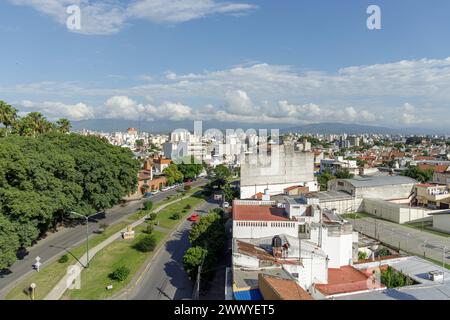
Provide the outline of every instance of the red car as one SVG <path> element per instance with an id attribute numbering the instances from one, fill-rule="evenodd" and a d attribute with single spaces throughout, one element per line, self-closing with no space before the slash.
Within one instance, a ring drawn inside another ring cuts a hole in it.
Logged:
<path id="1" fill-rule="evenodd" d="M 194 221 L 194 222 L 199 220 L 200 219 L 200 215 L 195 213 L 191 215 L 188 219 L 190 221 Z"/>

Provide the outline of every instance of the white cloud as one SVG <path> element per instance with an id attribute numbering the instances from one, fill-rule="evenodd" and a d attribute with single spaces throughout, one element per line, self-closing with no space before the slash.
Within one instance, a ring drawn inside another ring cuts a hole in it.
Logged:
<path id="1" fill-rule="evenodd" d="M 24 100 L 17 105 L 22 111 L 29 112 L 40 112 L 44 115 L 50 119 L 67 118 L 74 120 L 80 120 L 91 119 L 95 117 L 95 113 L 93 108 L 89 106 L 84 103 L 71 104 L 67 104 L 60 102 L 48 102 L 50 101 L 39 103 L 33 102 L 28 100 Z"/>
<path id="2" fill-rule="evenodd" d="M 400 107 L 400 122 L 406 125 L 414 125 L 419 124 L 428 123 L 432 122 L 432 119 L 427 117 L 424 113 L 419 110 L 417 110 L 414 106 L 409 103 L 405 103 L 401 109 Z"/>
<path id="3" fill-rule="evenodd" d="M 44 14 L 49 16 L 59 23 L 65 26 L 68 15 L 66 12 L 66 8 L 71 5 L 78 5 L 81 10 L 81 29 L 72 31 L 84 34 L 94 34 L 98 35 L 111 34 L 115 33 L 121 30 L 126 23 L 135 19 L 145 19 L 155 23 L 179 23 L 201 18 L 214 14 L 242 14 L 256 8 L 256 6 L 243 3 L 221 2 L 213 0 L 134 0 L 128 3 L 116 0 L 9 0 L 13 5 L 29 6 Z"/>
<path id="4" fill-rule="evenodd" d="M 225 104 L 224 109 L 229 113 L 239 115 L 254 115 L 257 111 L 251 100 L 245 91 L 239 90 L 234 91 L 226 92 L 225 99 Z"/>
<path id="5" fill-rule="evenodd" d="M 108 99 L 103 106 L 100 107 L 97 116 L 100 118 L 112 118 L 134 120 L 155 120 L 159 119 L 174 120 L 179 120 L 194 119 L 193 109 L 180 103 L 165 102 L 158 106 L 151 104 L 144 104 L 138 103 L 134 100 L 126 96 L 115 96 Z"/>
<path id="6" fill-rule="evenodd" d="M 214 14 L 241 13 L 256 8 L 256 6 L 248 4 L 219 2 L 212 0 L 136 0 L 128 7 L 127 12 L 129 16 L 148 19 L 153 22 L 168 23 L 177 23 L 184 22 Z"/>
<path id="7" fill-rule="evenodd" d="M 299 72 L 288 66 L 272 65 L 261 63 L 255 65 L 234 67 L 230 69 L 183 74 L 168 72 L 158 77 L 154 75 L 152 81 L 137 86 L 117 88 L 99 87 L 97 83 L 65 82 L 46 82 L 16 85 L 9 87 L 0 87 L 0 95 L 5 96 L 13 94 L 32 100 L 30 95 L 49 100 L 61 101 L 65 98 L 81 98 L 85 101 L 96 97 L 97 101 L 117 96 L 134 97 L 148 104 L 141 105 L 136 102 L 135 112 L 124 116 L 135 116 L 140 109 L 150 106 L 155 107 L 160 101 L 176 101 L 182 106 L 187 106 L 191 109 L 190 116 L 183 107 L 181 113 L 188 117 L 204 118 L 213 117 L 221 120 L 244 121 L 292 122 L 297 121 L 327 121 L 332 120 L 374 123 L 379 122 L 392 125 L 411 124 L 424 124 L 437 119 L 441 125 L 450 125 L 450 118 L 446 116 L 450 107 L 450 58 L 437 60 L 423 59 L 365 66 L 357 66 L 342 69 L 335 73 L 328 73 L 315 71 Z M 410 101 L 410 103 L 399 108 L 399 104 Z M 162 109 L 158 109 L 157 114 L 165 114 Z M 148 115 L 154 120 L 156 115 Z M 215 106 L 206 108 L 207 104 Z"/>

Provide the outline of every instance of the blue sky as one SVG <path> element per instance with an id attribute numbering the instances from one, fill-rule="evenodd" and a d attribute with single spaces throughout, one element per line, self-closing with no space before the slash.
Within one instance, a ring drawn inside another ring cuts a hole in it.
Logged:
<path id="1" fill-rule="evenodd" d="M 23 112 L 41 111 L 50 118 L 66 116 L 73 120 L 96 118 L 191 119 L 199 119 L 298 124 L 334 120 L 338 121 L 395 126 L 444 127 L 449 125 L 450 93 L 450 18 L 450 1 L 434 0 L 432 4 L 423 0 L 349 0 L 343 1 L 321 0 L 246 1 L 234 0 L 135 0 L 131 1 L 45 0 L 7 0 L 0 3 L 0 36 L 2 43 L 0 54 L 0 98 L 13 104 Z M 74 32 L 67 29 L 65 7 L 75 3 L 81 7 L 81 31 Z M 379 5 L 382 13 L 382 30 L 367 30 L 367 7 L 371 4 Z"/>

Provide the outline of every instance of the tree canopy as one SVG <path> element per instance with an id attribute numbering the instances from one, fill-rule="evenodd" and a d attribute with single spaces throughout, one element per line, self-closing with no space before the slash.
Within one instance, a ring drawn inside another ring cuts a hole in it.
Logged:
<path id="1" fill-rule="evenodd" d="M 168 185 L 172 185 L 179 182 L 182 182 L 184 177 L 183 175 L 178 168 L 178 165 L 173 163 L 171 164 L 163 170 L 163 172 L 167 180 Z"/>
<path id="2" fill-rule="evenodd" d="M 433 169 L 423 170 L 416 166 L 410 166 L 408 169 L 401 173 L 401 175 L 409 177 L 414 179 L 422 183 L 425 183 L 431 180 L 433 176 Z"/>
<path id="3" fill-rule="evenodd" d="M 2 247 L 0 258 L 0 269 L 9 267 L 15 259 L 11 258 L 19 248 L 31 245 L 34 240 L 61 221 L 71 210 L 82 214 L 90 214 L 117 204 L 120 200 L 135 189 L 137 182 L 137 173 L 139 169 L 139 162 L 133 159 L 133 155 L 130 150 L 111 145 L 96 137 L 91 136 L 87 137 L 75 134 L 62 134 L 56 131 L 45 134 L 22 136 L 12 134 L 0 139 L 0 240 Z M 35 114 L 28 119 L 35 118 Z M 33 130 L 38 130 L 36 126 Z"/>

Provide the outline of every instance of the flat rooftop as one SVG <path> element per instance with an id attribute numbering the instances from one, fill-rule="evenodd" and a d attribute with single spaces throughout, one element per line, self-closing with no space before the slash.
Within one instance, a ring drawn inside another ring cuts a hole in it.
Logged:
<path id="1" fill-rule="evenodd" d="M 411 178 L 404 176 L 356 176 L 351 179 L 337 179 L 339 180 L 343 180 L 348 182 L 355 187 L 369 187 L 386 186 L 390 185 L 413 184 L 417 184 L 418 182 Z"/>
<path id="2" fill-rule="evenodd" d="M 279 278 L 283 279 L 292 280 L 292 279 L 288 272 L 280 268 L 270 268 L 257 270 L 253 270 L 242 268 L 238 268 L 234 267 L 233 270 L 233 281 L 235 285 L 238 289 L 250 288 L 255 289 L 259 287 L 259 283 L 258 278 L 260 273 L 270 276 Z"/>
<path id="3" fill-rule="evenodd" d="M 353 197 L 347 193 L 343 192 L 335 191 L 320 191 L 318 192 L 314 192 L 308 193 L 303 196 L 306 198 L 318 198 L 320 202 L 321 201 L 329 201 L 340 200 L 344 200 L 348 199 L 349 200 L 353 199 Z"/>
<path id="4" fill-rule="evenodd" d="M 440 266 L 429 261 L 416 256 L 412 256 L 401 259 L 394 259 L 390 263 L 387 259 L 381 263 L 384 265 L 388 265 L 408 276 L 420 284 L 394 289 L 389 289 L 373 292 L 362 293 L 335 298 L 338 300 L 450 300 L 450 271 Z M 428 279 L 428 273 L 432 271 L 440 271 L 444 273 L 444 282 L 440 281 L 432 281 Z"/>

